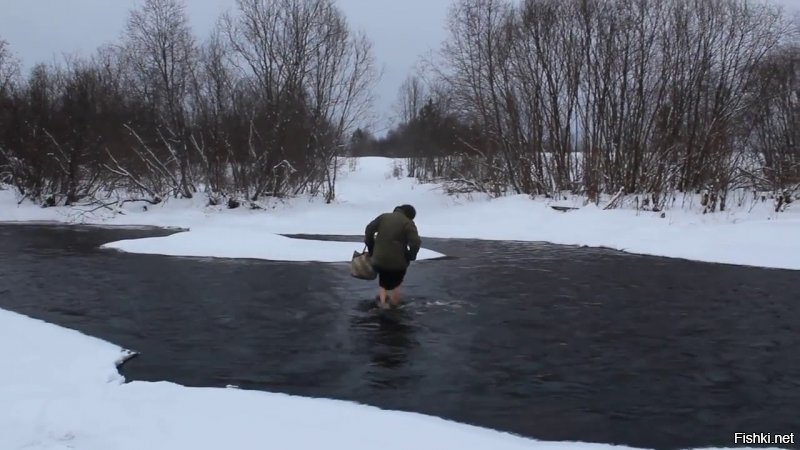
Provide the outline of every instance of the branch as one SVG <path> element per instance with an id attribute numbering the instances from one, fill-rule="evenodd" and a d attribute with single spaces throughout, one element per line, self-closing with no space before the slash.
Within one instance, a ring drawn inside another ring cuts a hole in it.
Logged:
<path id="1" fill-rule="evenodd" d="M 620 198 L 623 196 L 624 192 L 624 188 L 620 188 L 620 189 L 617 193 L 603 209 L 604 210 L 609 210 L 613 208 L 616 208 L 616 206 Z"/>
<path id="2" fill-rule="evenodd" d="M 112 167 L 107 164 L 103 164 L 103 167 L 112 173 L 127 179 L 133 183 L 142 190 L 147 193 L 155 199 L 160 199 L 161 197 L 150 188 L 149 188 L 135 176 L 125 169 L 122 166 L 113 155 L 107 147 L 104 148 L 107 154 L 116 167 Z"/>

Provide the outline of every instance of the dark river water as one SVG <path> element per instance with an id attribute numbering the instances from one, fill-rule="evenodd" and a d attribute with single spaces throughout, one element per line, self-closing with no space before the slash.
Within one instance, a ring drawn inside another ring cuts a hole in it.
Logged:
<path id="1" fill-rule="evenodd" d="M 590 441 L 660 449 L 712 446 L 735 447 L 734 432 L 800 433 L 800 273 L 619 254 L 611 251 L 530 243 L 424 239 L 426 247 L 452 256 L 445 260 L 417 262 L 411 270 L 404 288 L 406 308 L 386 316 L 369 309 L 376 285 L 350 278 L 347 264 L 291 263 L 136 255 L 98 249 L 99 245 L 114 240 L 170 234 L 167 230 L 25 225 L 1 225 L 0 234 L 0 307 L 79 330 L 141 353 L 121 368 L 128 380 L 167 380 L 193 386 L 235 386 L 310 396 L 350 400 L 385 408 L 419 412 L 545 440 Z"/>

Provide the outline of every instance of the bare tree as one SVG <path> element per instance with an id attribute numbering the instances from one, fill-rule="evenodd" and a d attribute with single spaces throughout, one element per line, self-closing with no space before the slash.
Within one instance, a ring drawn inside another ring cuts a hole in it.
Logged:
<path id="1" fill-rule="evenodd" d="M 191 137 L 191 146 L 199 157 L 207 185 L 206 187 L 212 203 L 217 203 L 227 192 L 235 189 L 228 180 L 228 170 L 236 156 L 233 148 L 234 118 L 236 114 L 235 91 L 236 78 L 227 60 L 227 48 L 223 35 L 216 29 L 200 49 L 199 66 L 194 75 L 191 92 L 191 105 L 193 130 Z"/>
<path id="2" fill-rule="evenodd" d="M 131 68 L 132 84 L 139 96 L 150 104 L 157 119 L 157 139 L 166 151 L 163 159 L 174 160 L 178 165 L 177 188 L 183 197 L 191 198 L 194 190 L 191 171 L 190 144 L 187 104 L 190 85 L 197 61 L 197 51 L 183 0 L 145 0 L 144 5 L 130 13 L 127 24 L 125 38 L 127 61 Z"/>
<path id="3" fill-rule="evenodd" d="M 7 41 L 0 38 L 0 96 L 3 96 L 12 87 L 12 83 L 16 80 L 19 75 L 19 61 L 13 54 Z"/>
<path id="4" fill-rule="evenodd" d="M 778 201 L 777 210 L 793 200 L 791 199 L 800 188 L 800 45 L 792 44 L 768 59 L 758 70 L 760 78 L 752 93 L 753 103 L 751 120 L 753 125 L 749 141 L 752 150 L 747 166 L 740 168 L 744 178 L 760 191 L 771 191 Z"/>
<path id="5" fill-rule="evenodd" d="M 420 78 L 415 75 L 409 75 L 399 88 L 397 102 L 395 106 L 396 113 L 401 123 L 408 123 L 417 118 L 428 96 L 425 86 Z"/>
<path id="6" fill-rule="evenodd" d="M 238 0 L 238 14 L 225 16 L 221 24 L 233 53 L 233 60 L 255 87 L 254 92 L 264 105 L 262 115 L 251 120 L 255 138 L 252 142 L 252 157 L 264 175 L 255 184 L 254 196 L 261 195 L 269 185 L 277 168 L 291 168 L 295 194 L 307 189 L 315 194 L 324 183 L 328 200 L 333 200 L 336 169 L 336 156 L 345 146 L 346 138 L 369 110 L 371 97 L 370 89 L 376 78 L 371 44 L 367 38 L 351 31 L 341 11 L 329 0 Z"/>
<path id="7" fill-rule="evenodd" d="M 484 126 L 490 147 L 485 154 L 490 157 L 486 161 L 486 176 L 492 177 L 503 176 L 515 193 L 522 193 L 519 177 L 528 177 L 528 169 L 519 166 L 519 149 L 514 130 L 510 130 L 507 121 L 506 109 L 514 97 L 510 76 L 512 33 L 511 22 L 513 11 L 511 4 L 504 0 L 464 0 L 452 8 L 449 20 L 450 39 L 445 42 L 442 55 L 448 66 L 440 73 L 451 86 L 457 107 L 478 121 Z"/>
<path id="8" fill-rule="evenodd" d="M 13 55 L 8 44 L 5 40 L 0 39 L 0 124 L 12 123 L 15 119 L 16 114 L 11 107 L 12 103 L 11 95 L 12 89 L 19 74 L 19 62 Z M 9 137 L 0 135 L 0 183 L 6 183 L 13 182 L 16 174 L 20 174 L 23 170 L 18 159 L 14 157 L 6 147 L 8 138 Z M 5 131 L 0 128 L 0 132 Z"/>
<path id="9" fill-rule="evenodd" d="M 371 41 L 363 34 L 350 34 L 344 16 L 331 5 L 327 22 L 331 29 L 326 30 L 320 34 L 318 48 L 325 48 L 327 51 L 317 51 L 313 58 L 309 82 L 311 94 L 309 99 L 313 119 L 312 144 L 316 149 L 316 158 L 325 162 L 326 201 L 331 202 L 335 197 L 335 187 L 338 170 L 338 156 L 342 154 L 346 142 L 345 138 L 353 131 L 358 123 L 366 118 L 372 105 L 372 90 L 374 82 L 377 81 Z M 323 31 L 324 27 L 316 31 Z"/>

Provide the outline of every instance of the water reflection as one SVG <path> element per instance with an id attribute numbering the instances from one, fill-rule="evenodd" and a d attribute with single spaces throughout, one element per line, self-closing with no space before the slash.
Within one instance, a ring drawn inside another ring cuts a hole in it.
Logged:
<path id="1" fill-rule="evenodd" d="M 357 309 L 358 313 L 353 315 L 350 320 L 351 326 L 350 330 L 360 350 L 367 358 L 364 374 L 364 381 L 377 390 L 402 390 L 409 389 L 416 377 L 409 373 L 414 371 L 408 367 L 412 362 L 414 358 L 413 352 L 421 345 L 415 334 L 415 328 L 411 323 L 413 315 L 406 309 L 383 311 L 375 307 L 373 302 L 366 302 L 359 305 Z"/>

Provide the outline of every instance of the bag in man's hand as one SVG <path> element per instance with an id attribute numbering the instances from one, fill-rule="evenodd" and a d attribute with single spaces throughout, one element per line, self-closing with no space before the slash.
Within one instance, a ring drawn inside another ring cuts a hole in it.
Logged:
<path id="1" fill-rule="evenodd" d="M 354 251 L 351 263 L 351 275 L 352 277 L 364 280 L 375 280 L 377 277 L 377 273 L 371 263 L 369 254 L 366 249 L 362 252 Z"/>

